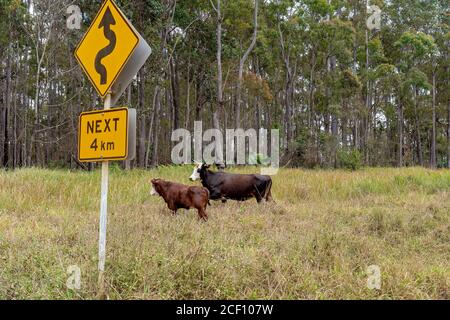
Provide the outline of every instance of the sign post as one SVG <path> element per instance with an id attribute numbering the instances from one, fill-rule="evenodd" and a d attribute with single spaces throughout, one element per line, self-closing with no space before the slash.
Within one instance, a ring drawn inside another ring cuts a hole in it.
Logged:
<path id="1" fill-rule="evenodd" d="M 75 50 L 75 57 L 98 93 L 104 100 L 104 111 L 82 113 L 80 117 L 79 138 L 79 161 L 84 162 L 102 162 L 101 201 L 100 205 L 98 278 L 99 298 L 106 298 L 105 275 L 108 195 L 109 173 L 109 161 L 118 160 L 132 160 L 136 152 L 136 109 L 112 109 L 150 55 L 152 50 L 148 44 L 132 25 L 113 0 L 105 0 L 93 22 Z"/>
<path id="2" fill-rule="evenodd" d="M 100 208 L 99 237 L 99 258 L 98 265 L 99 275 L 98 279 L 99 291 L 99 297 L 105 297 L 104 274 L 105 270 L 106 248 L 107 212 L 108 205 L 109 161 L 116 160 L 134 159 L 136 146 L 136 109 L 120 108 L 111 109 L 111 95 L 107 94 L 104 104 L 104 109 L 100 111 L 87 112 L 80 114 L 79 129 L 79 152 L 78 157 L 81 162 L 88 162 L 97 161 L 102 163 L 101 201 Z"/>
<path id="3" fill-rule="evenodd" d="M 104 277 L 106 254 L 106 240 L 107 218 L 108 196 L 109 172 L 109 161 L 103 161 L 102 164 L 102 171 L 101 194 L 101 206 L 100 211 L 99 234 L 99 257 L 98 268 L 99 272 L 98 281 L 99 293 L 98 293 L 100 297 L 105 297 L 106 294 L 104 282 Z M 104 111 L 111 109 L 111 94 L 108 93 L 105 100 L 104 105 Z"/>

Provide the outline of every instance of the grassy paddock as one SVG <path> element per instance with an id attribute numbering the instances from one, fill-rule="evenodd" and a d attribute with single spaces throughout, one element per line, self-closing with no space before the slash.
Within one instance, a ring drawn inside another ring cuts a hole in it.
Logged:
<path id="1" fill-rule="evenodd" d="M 161 198 L 149 198 L 149 180 L 158 177 L 186 183 L 192 167 L 163 167 L 156 170 L 124 172 L 111 170 L 107 254 L 107 277 L 109 296 L 114 299 L 228 299 L 237 298 L 310 299 L 349 298 L 402 299 L 450 299 L 450 172 L 421 169 L 367 169 L 357 172 L 329 171 L 282 170 L 274 179 L 273 193 L 277 204 L 256 205 L 256 201 L 220 203 L 214 203 L 209 209 L 210 220 L 206 223 L 199 222 L 194 211 L 172 216 Z M 100 174 L 30 169 L 11 172 L 0 172 L 0 299 L 54 299 L 92 299 L 96 293 L 97 248 Z M 67 267 L 78 264 L 82 271 L 82 289 L 76 292 L 66 289 Z M 371 265 L 379 265 L 382 273 L 382 290 L 368 290 L 366 268 Z M 254 168 L 245 168 L 238 172 L 252 172 Z"/>

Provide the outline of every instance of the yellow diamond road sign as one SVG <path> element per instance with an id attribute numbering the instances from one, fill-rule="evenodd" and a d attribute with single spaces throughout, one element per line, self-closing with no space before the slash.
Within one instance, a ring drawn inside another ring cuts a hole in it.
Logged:
<path id="1" fill-rule="evenodd" d="M 115 103 L 147 59 L 151 52 L 151 49 L 112 0 L 106 0 L 86 33 L 75 51 L 75 55 L 78 61 L 101 97 L 105 97 L 108 93 L 112 92 L 112 103 Z"/>
<path id="2" fill-rule="evenodd" d="M 125 160 L 128 156 L 128 137 L 130 129 L 129 116 L 128 108 L 118 108 L 114 109 L 81 113 L 79 123 L 79 160 L 82 162 L 106 161 L 113 160 Z"/>

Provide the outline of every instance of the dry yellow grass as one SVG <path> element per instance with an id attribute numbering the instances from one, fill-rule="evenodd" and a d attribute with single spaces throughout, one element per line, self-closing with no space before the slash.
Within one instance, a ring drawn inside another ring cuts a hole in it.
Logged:
<path id="1" fill-rule="evenodd" d="M 450 172 L 421 169 L 366 169 L 358 172 L 330 171 L 281 170 L 274 178 L 273 192 L 276 203 L 257 205 L 255 201 L 218 203 L 209 208 L 210 221 L 206 223 L 199 222 L 195 211 L 172 216 L 161 198 L 149 198 L 149 181 L 153 176 L 186 183 L 192 167 L 163 167 L 155 170 L 125 172 L 115 169 L 111 173 L 107 252 L 107 279 L 109 296 L 113 299 L 337 299 L 450 299 Z M 0 172 L 0 299 L 90 299 L 96 296 L 98 218 L 100 174 L 29 169 L 12 172 Z M 82 288 L 78 292 L 66 289 L 67 267 L 78 264 L 82 272 Z M 367 277 L 366 270 L 369 265 L 379 265 L 382 273 L 382 290 L 369 290 L 366 285 Z M 252 173 L 254 167 L 235 171 Z"/>

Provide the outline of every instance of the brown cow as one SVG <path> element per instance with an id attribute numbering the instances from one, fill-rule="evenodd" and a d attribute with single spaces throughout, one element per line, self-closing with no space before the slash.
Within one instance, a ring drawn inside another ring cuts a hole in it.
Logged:
<path id="1" fill-rule="evenodd" d="M 190 186 L 170 182 L 159 179 L 154 179 L 151 181 L 152 185 L 151 195 L 159 195 L 164 199 L 169 208 L 175 215 L 178 209 L 197 209 L 198 211 L 199 218 L 207 222 L 208 216 L 206 212 L 206 208 L 209 202 L 209 193 L 208 189 L 202 187 Z"/>

